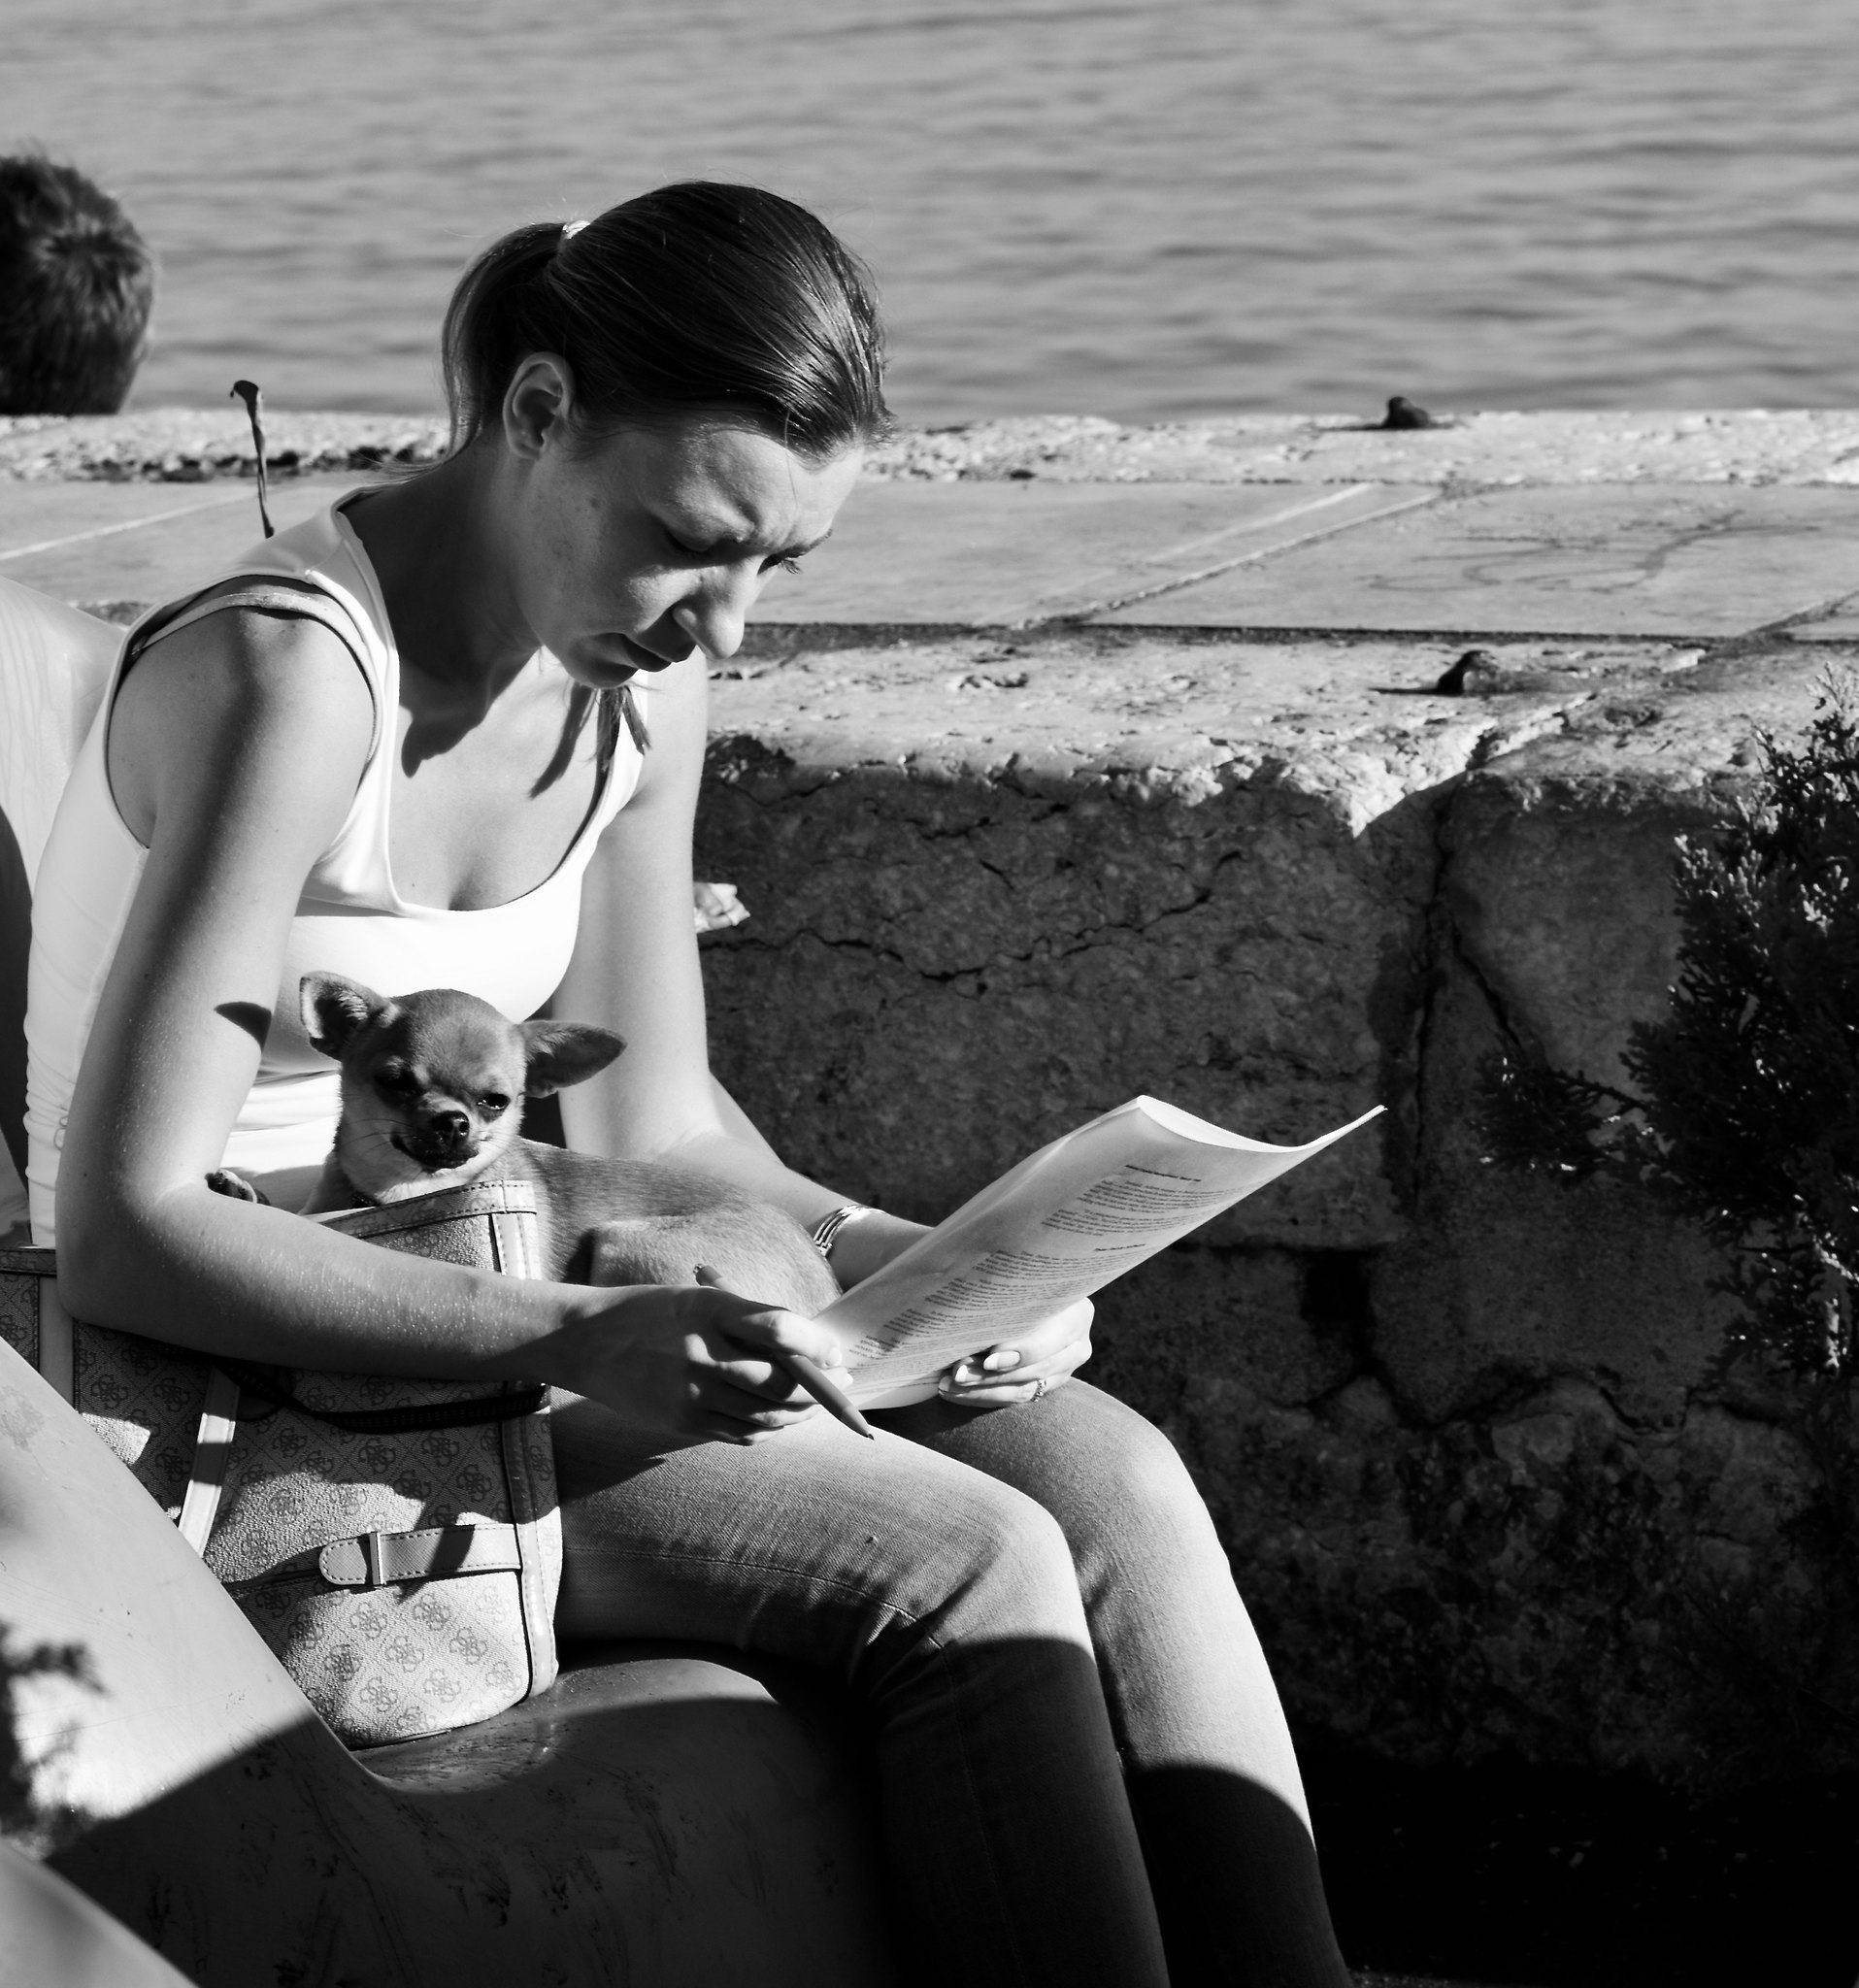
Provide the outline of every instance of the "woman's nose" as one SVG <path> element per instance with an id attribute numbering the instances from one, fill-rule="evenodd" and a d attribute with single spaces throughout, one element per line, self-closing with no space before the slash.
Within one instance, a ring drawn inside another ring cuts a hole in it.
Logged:
<path id="1" fill-rule="evenodd" d="M 742 643 L 747 613 L 760 590 L 760 573 L 747 574 L 733 569 L 707 573 L 696 592 L 674 610 L 673 619 L 712 659 L 722 660 L 734 655 Z"/>

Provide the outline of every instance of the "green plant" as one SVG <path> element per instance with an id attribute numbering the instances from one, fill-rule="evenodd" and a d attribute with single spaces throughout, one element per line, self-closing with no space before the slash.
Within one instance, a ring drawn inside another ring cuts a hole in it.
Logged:
<path id="1" fill-rule="evenodd" d="M 1728 1253 L 1727 1287 L 1742 1305 L 1730 1350 L 1762 1348 L 1798 1372 L 1846 1377 L 1855 1366 L 1855 1279 L 1859 1277 L 1859 711 L 1852 680 L 1828 679 L 1805 742 L 1797 750 L 1759 734 L 1761 768 L 1753 789 L 1721 831 L 1677 842 L 1678 969 L 1665 1016 L 1633 1028 L 1623 1061 L 1632 1091 L 1559 1070 L 1518 1048 L 1498 1054 L 1484 1069 L 1478 1121 L 1492 1161 L 1575 1181 L 1601 1176 L 1628 1180 L 1676 1203 Z"/>

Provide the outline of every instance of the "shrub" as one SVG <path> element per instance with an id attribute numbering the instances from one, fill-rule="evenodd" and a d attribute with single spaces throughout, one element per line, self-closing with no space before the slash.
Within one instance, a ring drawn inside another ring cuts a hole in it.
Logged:
<path id="1" fill-rule="evenodd" d="M 1828 681 L 1799 750 L 1759 734 L 1760 771 L 1753 789 L 1721 831 L 1677 841 L 1676 875 L 1681 944 L 1667 1014 L 1633 1028 L 1623 1060 L 1632 1091 L 1604 1084 L 1517 1051 L 1501 1052 L 1482 1072 L 1479 1122 L 1491 1161 L 1577 1182 L 1599 1175 L 1629 1180 L 1663 1197 L 1699 1221 L 1730 1260 L 1724 1282 L 1742 1306 L 1727 1352 L 1763 1349 L 1799 1373 L 1849 1377 L 1855 1363 L 1854 1279 L 1859 1276 L 1859 712 L 1851 679 Z"/>

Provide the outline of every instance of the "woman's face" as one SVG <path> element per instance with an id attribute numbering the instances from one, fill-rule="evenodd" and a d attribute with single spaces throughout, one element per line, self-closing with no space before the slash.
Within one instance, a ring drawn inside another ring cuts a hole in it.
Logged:
<path id="1" fill-rule="evenodd" d="M 580 681 L 603 688 L 684 658 L 697 646 L 714 658 L 729 657 L 740 645 L 746 615 L 771 577 L 821 543 L 858 474 L 863 454 L 855 448 L 823 464 L 811 463 L 760 432 L 697 418 L 672 426 L 622 430 L 588 449 L 564 443 L 558 426 L 543 436 L 527 463 L 518 514 L 519 552 L 514 577 L 517 608 L 538 641 Z"/>

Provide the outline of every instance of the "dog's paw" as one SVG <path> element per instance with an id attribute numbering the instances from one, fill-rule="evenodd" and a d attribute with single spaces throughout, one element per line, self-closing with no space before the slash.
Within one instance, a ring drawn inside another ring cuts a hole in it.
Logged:
<path id="1" fill-rule="evenodd" d="M 206 1177 L 207 1184 L 213 1192 L 231 1198 L 268 1207 L 272 1205 L 268 1197 L 243 1176 L 231 1170 L 220 1169 L 211 1172 Z"/>

